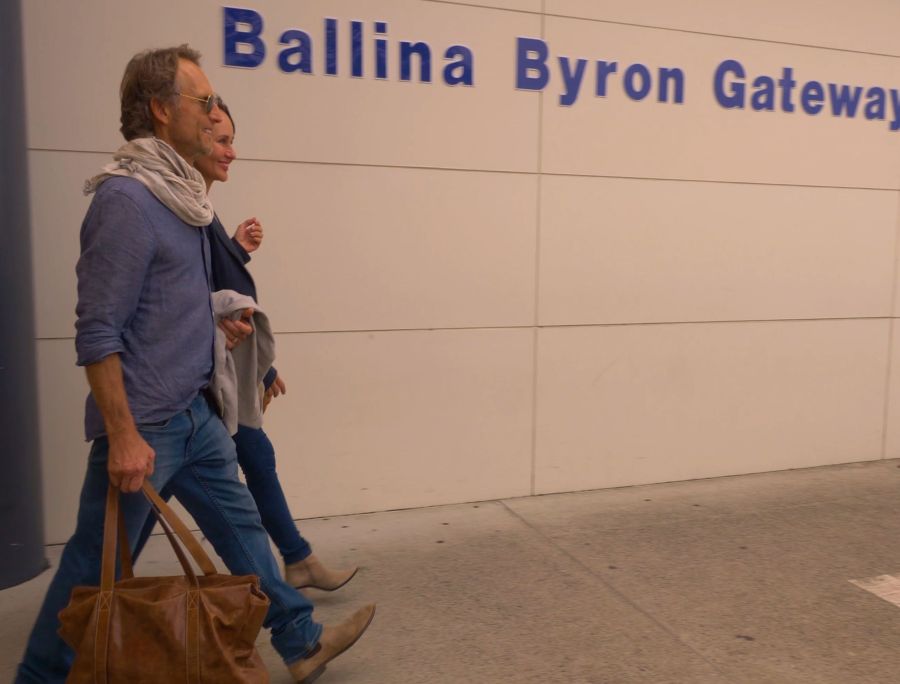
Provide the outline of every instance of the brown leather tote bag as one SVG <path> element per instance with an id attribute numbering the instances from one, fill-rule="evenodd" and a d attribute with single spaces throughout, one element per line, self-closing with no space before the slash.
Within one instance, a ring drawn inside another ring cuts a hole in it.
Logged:
<path id="1" fill-rule="evenodd" d="M 268 683 L 268 673 L 254 645 L 270 603 L 260 589 L 258 576 L 220 575 L 191 532 L 145 480 L 143 489 L 181 564 L 185 575 L 166 577 L 134 577 L 131 558 L 119 505 L 119 491 L 110 485 L 107 494 L 100 587 L 74 587 L 69 604 L 60 613 L 60 635 L 77 654 L 66 683 L 82 684 L 157 683 L 161 684 Z M 204 574 L 197 576 L 173 534 L 173 529 Z M 117 537 L 122 579 L 114 582 Z"/>

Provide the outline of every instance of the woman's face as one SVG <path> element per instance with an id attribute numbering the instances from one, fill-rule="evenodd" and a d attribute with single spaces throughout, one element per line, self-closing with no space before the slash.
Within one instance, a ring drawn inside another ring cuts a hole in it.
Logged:
<path id="1" fill-rule="evenodd" d="M 212 152 L 208 155 L 199 157 L 195 162 L 195 166 L 204 178 L 208 186 L 214 181 L 224 182 L 228 180 L 229 165 L 237 158 L 233 147 L 234 129 L 229 116 L 223 113 L 222 120 L 213 125 L 213 137 Z"/>

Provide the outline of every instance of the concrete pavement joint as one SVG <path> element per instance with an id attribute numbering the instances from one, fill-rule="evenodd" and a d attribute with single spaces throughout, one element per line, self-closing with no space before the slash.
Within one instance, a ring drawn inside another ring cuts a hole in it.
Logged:
<path id="1" fill-rule="evenodd" d="M 543 541 L 554 549 L 561 555 L 566 557 L 597 580 L 613 594 L 630 607 L 662 630 L 677 642 L 681 644 L 708 665 L 715 672 L 725 678 L 726 674 L 716 664 L 690 644 L 686 642 L 672 630 L 670 626 L 645 610 L 630 597 L 610 583 L 600 574 L 573 554 L 560 546 L 551 538 L 521 515 L 508 506 L 505 500 L 497 500 L 510 515 L 524 525 Z"/>
<path id="2" fill-rule="evenodd" d="M 873 594 L 886 601 L 900 608 L 900 578 L 896 575 L 881 575 L 875 577 L 856 580 L 852 579 L 848 581 L 858 587 Z"/>

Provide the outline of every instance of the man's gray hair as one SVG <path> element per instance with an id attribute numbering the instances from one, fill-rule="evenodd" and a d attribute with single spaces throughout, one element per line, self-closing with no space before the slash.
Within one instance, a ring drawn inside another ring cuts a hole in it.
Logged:
<path id="1" fill-rule="evenodd" d="M 120 87 L 121 111 L 121 125 L 120 130 L 126 140 L 131 140 L 142 137 L 150 137 L 154 135 L 154 120 L 150 105 L 151 100 L 155 98 L 164 103 L 173 99 L 177 92 L 175 80 L 180 58 L 199 65 L 200 53 L 185 44 L 176 47 L 143 51 L 132 58 L 126 67 Z"/>

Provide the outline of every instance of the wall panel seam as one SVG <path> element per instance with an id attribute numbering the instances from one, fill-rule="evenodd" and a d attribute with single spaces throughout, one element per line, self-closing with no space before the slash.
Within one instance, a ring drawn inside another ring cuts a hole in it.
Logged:
<path id="1" fill-rule="evenodd" d="M 895 317 L 893 317 L 888 328 L 888 341 L 886 371 L 884 391 L 882 426 L 882 459 L 888 458 L 888 435 L 891 415 L 892 381 L 893 366 Z M 900 193 L 897 195 L 897 208 L 895 221 L 893 274 L 892 275 L 892 289 L 890 294 L 891 306 L 891 314 L 895 314 L 897 302 L 898 270 L 898 260 L 900 260 Z"/>
<path id="2" fill-rule="evenodd" d="M 711 37 L 804 48 L 880 57 L 895 58 L 900 58 L 900 54 L 886 53 L 838 47 L 826 45 L 794 42 L 790 41 L 695 30 L 682 28 L 596 18 L 583 16 L 552 13 L 547 13 L 543 8 L 540 12 L 531 10 L 456 2 L 452 0 L 421 0 L 425 2 L 435 4 L 450 5 L 462 8 L 474 8 L 528 15 L 541 15 L 545 17 L 629 27 Z"/>
<path id="3" fill-rule="evenodd" d="M 684 177 L 635 176 L 604 174 L 549 172 L 541 169 L 535 171 L 508 169 L 493 169 L 369 163 L 308 160 L 285 160 L 247 157 L 241 157 L 241 164 L 257 163 L 344 167 L 367 169 L 391 169 L 417 171 L 431 171 L 455 173 L 470 173 L 567 178 L 583 178 L 661 182 L 737 185 L 768 187 L 806 188 L 887 192 L 900 192 L 900 185 L 882 187 L 755 181 L 711 179 Z M 72 154 L 102 154 L 111 156 L 114 152 L 101 152 L 90 150 L 31 147 L 28 152 Z"/>
<path id="4" fill-rule="evenodd" d="M 534 309 L 532 341 L 532 382 L 530 483 L 530 494 L 534 495 L 536 490 L 538 399 L 539 343 L 541 262 L 542 244 L 541 238 L 542 234 L 543 140 L 543 128 L 544 92 L 540 91 L 538 101 L 537 157 L 537 168 L 535 210 L 535 228 L 534 291 L 533 303 Z M 543 12 L 547 0 L 541 0 L 541 38 L 545 38 L 545 19 Z"/>
<path id="5" fill-rule="evenodd" d="M 592 323 L 561 324 L 482 326 L 459 326 L 431 327 L 344 329 L 300 330 L 290 330 L 274 331 L 275 336 L 299 336 L 345 334 L 393 333 L 420 333 L 480 331 L 506 331 L 555 330 L 581 328 L 661 327 L 666 326 L 756 324 L 811 323 L 824 322 L 859 322 L 892 321 L 899 320 L 900 316 L 860 316 L 853 317 L 742 319 L 700 320 L 686 320 Z M 47 337 L 35 337 L 36 342 L 69 341 L 74 342 L 74 337 Z"/>

